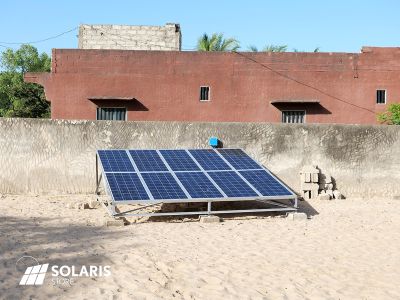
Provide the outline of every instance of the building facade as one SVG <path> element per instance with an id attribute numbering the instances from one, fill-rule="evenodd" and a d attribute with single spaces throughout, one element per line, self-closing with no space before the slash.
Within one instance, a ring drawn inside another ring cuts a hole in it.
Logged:
<path id="1" fill-rule="evenodd" d="M 43 85 L 47 98 L 51 103 L 51 115 L 53 119 L 108 119 L 138 121 L 154 120 L 167 121 L 196 121 L 321 123 L 376 124 L 376 114 L 385 110 L 388 104 L 400 101 L 400 48 L 363 47 L 361 53 L 276 53 L 148 51 L 61 49 L 53 49 L 51 73 L 25 73 L 25 81 Z"/>

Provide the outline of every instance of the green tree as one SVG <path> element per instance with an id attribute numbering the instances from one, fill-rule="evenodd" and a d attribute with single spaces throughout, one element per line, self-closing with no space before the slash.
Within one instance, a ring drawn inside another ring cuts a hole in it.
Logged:
<path id="1" fill-rule="evenodd" d="M 268 45 L 264 47 L 262 51 L 265 52 L 286 52 L 288 47 L 286 46 L 288 45 Z"/>
<path id="2" fill-rule="evenodd" d="M 50 72 L 51 58 L 45 53 L 39 54 L 36 48 L 30 45 L 23 45 L 17 50 L 8 49 L 2 53 L 0 60 L 2 68 L 0 75 L 0 117 L 19 117 L 44 118 L 50 116 L 50 105 L 45 99 L 43 87 L 33 83 L 25 83 L 23 80 L 23 74 L 26 72 Z"/>
<path id="3" fill-rule="evenodd" d="M 224 38 L 223 34 L 221 33 L 213 33 L 210 38 L 209 34 L 204 33 L 198 40 L 197 45 L 196 47 L 198 51 L 235 51 L 239 49 L 240 48 L 240 44 L 239 43 L 236 39 L 232 38 Z"/>
<path id="4" fill-rule="evenodd" d="M 287 50 L 287 45 L 267 45 L 260 51 L 263 52 L 286 52 Z M 248 47 L 248 50 L 252 52 L 259 52 L 258 48 L 256 46 L 252 45 Z"/>
<path id="5" fill-rule="evenodd" d="M 382 113 L 379 113 L 377 117 L 379 122 L 390 125 L 400 125 L 400 103 L 394 103 L 389 105 L 387 111 Z"/>

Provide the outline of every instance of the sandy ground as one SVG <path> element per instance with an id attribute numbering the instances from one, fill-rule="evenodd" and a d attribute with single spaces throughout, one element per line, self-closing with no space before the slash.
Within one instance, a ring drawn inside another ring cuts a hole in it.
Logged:
<path id="1" fill-rule="evenodd" d="M 301 205 L 312 215 L 311 219 L 303 221 L 291 221 L 282 217 L 271 217 L 267 216 L 232 218 L 218 224 L 205 224 L 193 221 L 183 222 L 178 219 L 138 223 L 123 227 L 105 227 L 101 225 L 106 217 L 103 209 L 82 210 L 66 208 L 66 203 L 84 201 L 92 197 L 83 195 L 34 197 L 9 195 L 0 199 L 0 298 L 5 299 L 242 299 L 400 299 L 400 216 L 396 211 L 399 200 L 381 200 L 351 199 L 331 201 L 316 201 Z M 79 277 L 72 285 L 53 285 L 50 272 L 42 286 L 18 286 L 23 272 L 16 267 L 16 261 L 23 255 L 32 255 L 42 263 L 57 265 L 110 265 L 112 274 L 108 277 L 94 278 Z"/>

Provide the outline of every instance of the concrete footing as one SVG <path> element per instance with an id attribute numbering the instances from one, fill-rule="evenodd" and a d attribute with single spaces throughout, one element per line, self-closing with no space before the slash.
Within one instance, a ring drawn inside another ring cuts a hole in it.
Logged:
<path id="1" fill-rule="evenodd" d="M 307 214 L 299 212 L 294 212 L 296 213 L 288 213 L 287 216 L 288 219 L 291 220 L 295 221 L 300 220 L 306 220 L 308 219 Z"/>
<path id="2" fill-rule="evenodd" d="M 202 223 L 219 223 L 221 221 L 220 217 L 213 215 L 203 215 L 199 216 L 199 221 Z"/>
<path id="3" fill-rule="evenodd" d="M 104 226 L 109 227 L 121 227 L 125 225 L 126 225 L 126 223 L 124 219 L 107 219 L 106 221 L 105 219 Z"/>

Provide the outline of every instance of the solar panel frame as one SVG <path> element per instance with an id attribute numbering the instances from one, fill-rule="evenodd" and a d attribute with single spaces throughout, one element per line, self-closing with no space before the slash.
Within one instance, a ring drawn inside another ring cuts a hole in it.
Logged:
<path id="1" fill-rule="evenodd" d="M 193 172 L 193 171 L 173 171 L 165 160 L 161 153 L 158 152 L 161 150 L 172 150 L 170 149 L 161 149 L 157 150 L 153 149 L 142 149 L 144 150 L 156 150 L 169 171 L 139 171 L 135 166 L 135 162 L 133 161 L 134 168 L 138 176 L 143 180 L 142 183 L 150 196 L 150 200 L 116 200 L 117 203 L 122 204 L 134 204 L 132 203 L 143 204 L 170 203 L 206 202 L 234 201 L 261 200 L 286 200 L 297 199 L 297 195 L 291 190 L 267 169 L 259 164 L 249 156 L 254 161 L 261 167 L 255 170 L 262 170 L 266 172 L 280 184 L 287 188 L 289 192 L 288 195 L 280 196 L 264 196 L 240 174 L 239 171 L 234 168 L 225 160 L 228 166 L 233 169 L 227 170 L 205 170 L 191 154 L 189 150 L 204 150 L 202 149 L 178 149 L 181 150 L 185 150 L 194 161 L 200 168 L 200 171 L 194 171 L 205 174 L 212 181 L 215 186 L 221 193 L 224 197 L 212 198 L 192 198 L 179 179 L 174 173 L 178 173 Z M 188 197 L 187 199 L 154 199 L 147 185 L 140 174 L 149 173 L 164 173 L 162 172 L 171 174 Z M 233 197 L 228 197 L 221 188 L 206 172 L 228 172 L 226 171 L 234 172 L 239 175 L 242 179 L 260 195 L 255 196 Z M 106 189 L 114 202 L 113 195 L 106 175 L 104 177 Z M 99 154 L 99 149 L 97 152 L 98 162 L 105 175 L 113 172 L 105 172 Z M 220 156 L 223 156 L 218 153 L 216 149 L 203 149 L 208 151 L 212 150 Z M 123 151 L 126 151 L 130 155 L 130 148 Z M 116 150 L 120 151 L 122 149 L 107 149 L 110 150 Z M 237 149 L 235 148 L 225 148 L 228 149 Z M 142 150 L 140 149 L 133 149 L 136 150 Z M 251 171 L 250 169 L 245 171 Z"/>

